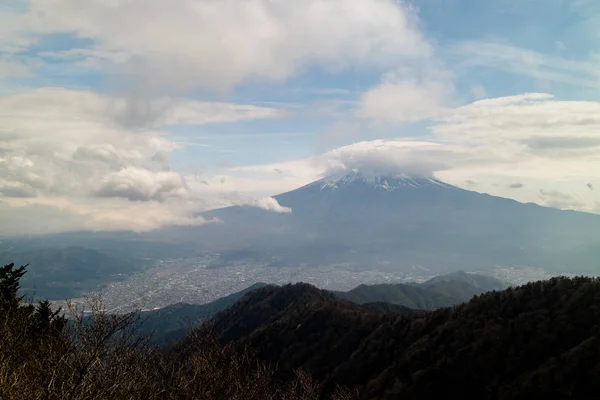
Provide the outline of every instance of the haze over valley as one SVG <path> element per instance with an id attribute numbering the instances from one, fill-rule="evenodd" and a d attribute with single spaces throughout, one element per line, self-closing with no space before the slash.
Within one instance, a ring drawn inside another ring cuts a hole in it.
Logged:
<path id="1" fill-rule="evenodd" d="M 548 208 L 464 190 L 432 178 L 370 175 L 355 170 L 322 179 L 294 191 L 275 196 L 274 201 L 287 211 L 278 213 L 249 206 L 234 206 L 204 213 L 202 217 L 215 222 L 197 227 L 172 227 L 145 233 L 111 233 L 57 234 L 38 237 L 10 239 L 4 242 L 3 262 L 20 257 L 31 265 L 31 274 L 24 279 L 24 289 L 43 297 L 59 300 L 101 293 L 108 309 L 117 312 L 161 308 L 176 302 L 204 304 L 259 282 L 278 284 L 304 282 L 329 290 L 349 290 L 361 284 L 421 282 L 441 274 L 462 270 L 493 276 L 515 285 L 559 275 L 590 274 L 597 270 L 595 264 L 600 246 L 600 217 L 592 214 Z"/>

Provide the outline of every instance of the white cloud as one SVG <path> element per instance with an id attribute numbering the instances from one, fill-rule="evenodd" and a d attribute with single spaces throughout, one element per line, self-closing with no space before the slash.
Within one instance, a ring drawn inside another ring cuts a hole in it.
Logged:
<path id="1" fill-rule="evenodd" d="M 541 82 L 556 82 L 581 87 L 600 88 L 600 61 L 592 59 L 584 60 L 569 59 L 545 54 L 506 43 L 477 41 L 464 41 L 451 47 L 450 51 L 457 59 L 459 68 L 468 69 L 475 67 L 484 67 L 493 68 L 533 78 Z"/>
<path id="2" fill-rule="evenodd" d="M 82 228 L 82 219 L 76 214 L 62 208 L 49 206 L 41 204 L 31 204 L 21 202 L 17 204 L 11 204 L 4 201 L 0 201 L 0 214 L 3 222 L 0 228 L 0 235 L 16 235 L 39 234 L 51 233 L 75 230 Z"/>
<path id="3" fill-rule="evenodd" d="M 0 51 L 8 54 L 17 53 L 22 51 L 35 42 L 35 39 L 25 34 L 24 29 L 28 29 L 23 25 L 25 22 L 19 13 L 19 7 L 9 7 L 5 8 L 3 6 L 0 10 Z"/>
<path id="4" fill-rule="evenodd" d="M 34 189 L 20 182 L 5 182 L 0 188 L 0 197 L 21 198 L 33 198 L 37 196 Z"/>
<path id="5" fill-rule="evenodd" d="M 40 212 L 68 213 L 64 224 L 57 224 L 55 229 L 67 228 L 67 221 L 72 221 L 78 228 L 95 229 L 151 229 L 164 224 L 203 223 L 192 217 L 194 213 L 205 208 L 201 193 L 191 195 L 183 176 L 170 168 L 169 153 L 183 146 L 172 141 L 166 133 L 158 129 L 162 124 L 179 123 L 198 124 L 280 116 L 280 112 L 274 109 L 249 105 L 161 99 L 149 102 L 150 108 L 131 110 L 131 102 L 121 98 L 84 91 L 52 88 L 22 91 L 0 96 L 0 195 L 9 206 L 19 208 L 13 211 L 27 218 L 27 210 L 32 207 Z M 137 204 L 140 210 L 152 210 L 152 218 L 132 209 L 131 204 Z M 191 204 L 180 209 L 181 200 Z M 41 221 L 30 221 L 34 226 Z"/>
<path id="6" fill-rule="evenodd" d="M 0 235 L 43 234 L 70 231 L 87 230 L 91 231 L 120 230 L 147 231 L 169 225 L 200 225 L 213 222 L 196 216 L 197 206 L 190 202 L 159 203 L 155 202 L 133 203 L 123 199 L 105 199 L 101 202 L 91 202 L 87 200 L 58 198 L 37 198 L 24 201 L 16 201 L 9 199 L 0 202 L 0 213 L 3 223 L 0 227 Z"/>
<path id="7" fill-rule="evenodd" d="M 206 204 L 206 208 L 214 208 L 232 205 L 244 205 L 262 197 L 269 196 L 298 187 L 298 183 L 309 182 L 316 176 L 310 167 L 306 167 L 308 162 L 304 159 L 282 163 L 289 168 L 279 173 L 275 172 L 273 167 L 266 165 L 251 167 L 232 167 L 213 175 L 199 175 L 193 176 L 187 175 L 185 179 L 191 193 L 201 193 L 212 200 Z"/>
<path id="8" fill-rule="evenodd" d="M 600 102 L 584 101 L 561 101 L 548 94 L 536 93 L 480 101 L 458 108 L 430 128 L 438 141 L 469 149 L 480 156 L 479 160 L 467 158 L 453 164 L 453 169 L 440 172 L 439 176 L 458 182 L 465 179 L 473 179 L 487 184 L 480 186 L 481 190 L 523 201 L 531 201 L 550 206 L 574 208 L 595 213 L 593 205 L 599 199 L 586 188 L 586 183 L 600 179 Z M 568 201 L 536 192 L 536 187 L 551 187 L 573 198 Z M 502 189 L 511 184 L 516 178 L 526 186 L 518 191 L 507 192 Z M 494 187 L 489 183 L 495 181 L 500 186 Z"/>
<path id="9" fill-rule="evenodd" d="M 205 102 L 186 100 L 175 104 L 175 106 L 167 110 L 164 117 L 164 124 L 191 124 L 196 125 L 212 123 L 230 122 L 234 122 L 246 120 L 276 118 L 284 117 L 286 114 L 283 110 L 252 105 L 241 105 L 229 103 L 213 102 Z"/>
<path id="10" fill-rule="evenodd" d="M 445 107 L 449 90 L 445 84 L 438 82 L 419 83 L 411 80 L 406 80 L 395 82 L 384 82 L 364 93 L 361 99 L 361 108 L 359 112 L 359 116 L 389 123 L 401 123 L 414 122 L 431 118 L 440 114 Z"/>
<path id="11" fill-rule="evenodd" d="M 540 189 L 539 191 L 541 200 L 543 204 L 552 207 L 562 209 L 580 209 L 586 206 L 576 196 L 555 190 L 548 190 Z"/>
<path id="12" fill-rule="evenodd" d="M 592 175 L 600 169 L 600 103 L 588 101 L 557 101 L 549 94 L 530 94 L 478 101 L 466 106 L 458 108 L 446 116 L 436 125 L 431 128 L 438 140 L 471 147 L 486 155 L 497 171 L 502 173 L 548 179 L 562 179 Z"/>
<path id="13" fill-rule="evenodd" d="M 285 113 L 279 109 L 251 105 L 190 100 L 183 98 L 150 98 L 142 94 L 130 93 L 124 96 L 106 95 L 84 90 L 71 90 L 62 88 L 50 87 L 15 92 L 1 97 L 2 111 L 2 118 L 13 120 L 22 118 L 26 115 L 33 116 L 38 115 L 37 119 L 50 118 L 59 122 L 69 120 L 68 115 L 75 115 L 80 119 L 115 128 L 156 128 L 169 124 L 187 124 L 198 125 L 225 122 L 233 122 L 256 119 L 283 117 Z"/>
<path id="14" fill-rule="evenodd" d="M 97 186 L 101 181 L 106 185 L 117 182 L 124 185 L 120 180 L 138 178 L 140 187 L 148 187 L 148 182 L 164 181 L 166 175 L 171 173 L 167 154 L 182 146 L 168 139 L 164 133 L 146 125 L 158 126 L 168 123 L 200 124 L 280 116 L 279 111 L 270 108 L 229 104 L 179 100 L 159 100 L 150 103 L 148 108 L 134 110 L 126 100 L 87 91 L 77 91 L 53 88 L 19 92 L 0 97 L 0 147 L 2 151 L 0 163 L 1 176 L 0 183 L 15 182 L 26 185 L 31 190 L 77 196 L 85 196 L 95 192 L 115 195 L 121 192 L 104 186 L 101 191 Z"/>
<path id="15" fill-rule="evenodd" d="M 160 202 L 164 202 L 170 198 L 185 198 L 188 194 L 187 189 L 181 176 L 177 173 L 169 171 L 164 171 L 154 172 L 144 169 L 133 167 L 126 167 L 117 172 L 111 173 L 104 178 L 101 186 L 93 193 L 97 196 L 102 197 L 122 197 L 132 201 L 148 201 L 155 200 Z"/>
<path id="16" fill-rule="evenodd" d="M 418 31 L 418 21 L 412 11 L 402 3 L 391 0 L 301 0 L 292 2 L 283 0 L 171 0 L 88 1 L 70 0 L 30 0 L 27 14 L 6 15 L 4 20 L 16 21 L 5 34 L 23 41 L 22 46 L 28 45 L 23 38 L 54 33 L 70 33 L 94 42 L 87 51 L 71 50 L 70 54 L 56 54 L 52 56 L 95 58 L 118 64 L 121 72 L 149 85 L 185 88 L 197 86 L 226 89 L 245 81 L 282 81 L 314 66 L 335 70 L 352 66 L 390 69 L 406 58 L 419 58 L 430 54 L 431 48 Z"/>
<path id="17" fill-rule="evenodd" d="M 133 166 L 155 172 L 169 170 L 166 154 L 177 147 L 159 132 L 149 130 L 135 131 L 119 128 L 110 110 L 111 99 L 91 92 L 56 89 L 41 89 L 10 94 L 0 97 L 0 145 L 3 155 L 3 161 L 0 165 L 2 172 L 0 180 L 21 183 L 38 192 L 46 194 L 60 194 L 70 196 L 88 196 L 104 177 L 129 166 Z"/>
<path id="18" fill-rule="evenodd" d="M 436 171 L 444 170 L 450 168 L 449 159 L 453 156 L 463 157 L 465 154 L 453 154 L 452 147 L 445 147 L 433 142 L 401 140 L 375 140 L 357 143 L 339 148 L 317 157 L 312 161 L 313 165 L 321 166 L 323 175 L 329 175 L 357 169 L 364 173 L 376 175 L 391 175 L 404 174 L 417 177 L 432 177 Z"/>
<path id="19" fill-rule="evenodd" d="M 381 83 L 361 94 L 358 116 L 382 122 L 395 124 L 408 123 L 434 118 L 443 113 L 453 102 L 454 90 L 451 77 L 448 72 L 440 68 L 434 68 L 427 66 L 427 62 L 416 67 L 389 72 L 383 76 Z M 417 71 L 411 69 L 422 69 Z"/>
<path id="20" fill-rule="evenodd" d="M 381 140 L 365 141 L 346 146 L 309 158 L 288 162 L 272 164 L 230 168 L 230 175 L 225 178 L 235 180 L 245 176 L 255 177 L 248 180 L 247 186 L 251 186 L 252 182 L 263 182 L 261 186 L 266 189 L 275 189 L 274 194 L 284 190 L 290 190 L 298 187 L 325 176 L 358 169 L 368 174 L 381 175 L 394 175 L 403 174 L 421 177 L 431 177 L 438 171 L 450 169 L 459 160 L 474 157 L 469 151 L 456 146 L 424 141 L 403 139 L 393 140 Z M 273 187 L 273 183 L 281 182 L 277 187 Z"/>
<path id="21" fill-rule="evenodd" d="M 0 59 L 0 78 L 15 77 L 23 77 L 31 75 L 30 69 L 23 63 L 17 60 L 11 59 Z"/>
<path id="22" fill-rule="evenodd" d="M 269 197 L 265 197 L 248 203 L 248 205 L 266 210 L 271 211 L 278 213 L 291 213 L 292 209 L 288 207 L 281 206 L 275 198 Z"/>

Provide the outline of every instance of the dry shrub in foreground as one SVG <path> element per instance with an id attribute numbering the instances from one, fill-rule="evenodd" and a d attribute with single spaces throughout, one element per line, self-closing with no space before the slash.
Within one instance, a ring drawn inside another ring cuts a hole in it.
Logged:
<path id="1" fill-rule="evenodd" d="M 249 351 L 241 352 L 220 344 L 208 332 L 199 330 L 190 333 L 184 341 L 168 349 L 150 347 L 147 339 L 139 337 L 137 330 L 141 322 L 137 314 L 115 315 L 104 313 L 102 303 L 97 299 L 88 300 L 91 316 L 86 316 L 74 306 L 69 306 L 70 321 L 51 311 L 48 302 L 23 305 L 23 298 L 17 297 L 18 282 L 25 268 L 17 269 L 11 264 L 0 269 L 0 400 L 63 399 L 75 400 L 94 399 L 256 399 L 311 400 L 320 398 L 321 386 L 300 370 L 293 379 L 282 381 L 276 377 L 276 367 L 259 361 Z M 340 388 L 331 398 L 335 400 L 349 400 L 357 397 L 354 393 Z"/>

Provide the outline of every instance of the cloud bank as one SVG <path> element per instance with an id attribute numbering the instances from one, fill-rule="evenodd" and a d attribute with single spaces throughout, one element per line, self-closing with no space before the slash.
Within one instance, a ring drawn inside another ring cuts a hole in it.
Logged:
<path id="1" fill-rule="evenodd" d="M 25 48 L 39 36 L 55 33 L 68 33 L 92 42 L 91 47 L 44 53 L 45 57 L 75 60 L 87 67 L 115 66 L 117 72 L 163 88 L 185 88 L 203 86 L 223 91 L 245 81 L 282 81 L 310 68 L 316 67 L 332 70 L 344 69 L 352 65 L 359 68 L 373 66 L 385 69 L 395 66 L 402 60 L 428 56 L 433 50 L 419 32 L 417 16 L 402 3 L 391 0 L 333 0 L 324 2 L 317 0 L 284 1 L 280 0 L 204 0 L 200 1 L 186 0 L 137 0 L 110 2 L 95 0 L 82 2 L 77 0 L 30 0 L 27 11 L 5 15 L 4 42 L 0 41 L 0 48 L 11 49 Z"/>
<path id="2" fill-rule="evenodd" d="M 447 71 L 439 67 L 435 68 L 428 65 L 433 60 L 427 60 L 423 63 L 413 66 L 414 70 L 406 69 L 389 72 L 383 76 L 380 84 L 368 90 L 361 95 L 358 113 L 359 117 L 386 123 L 396 124 L 409 123 L 438 117 L 455 102 L 455 96 L 452 78 Z"/>
<path id="3" fill-rule="evenodd" d="M 165 224 L 198 224 L 204 221 L 191 216 L 205 206 L 196 193 L 191 193 L 182 174 L 173 170 L 170 163 L 170 154 L 185 145 L 173 142 L 162 128 L 174 122 L 198 125 L 219 122 L 230 122 L 261 118 L 275 118 L 281 115 L 279 110 L 266 107 L 169 99 L 158 99 L 143 112 L 139 110 L 132 112 L 127 99 L 86 91 L 55 88 L 41 88 L 0 96 L 0 195 L 4 200 L 5 207 L 13 206 L 15 215 L 19 214 L 26 218 L 37 213 L 48 213 L 53 207 L 58 214 L 64 214 L 63 221 L 57 227 L 83 229 L 152 229 Z M 130 208 L 132 204 L 146 211 L 151 210 L 152 218 Z M 126 115 L 135 115 L 137 123 L 123 123 Z M 47 231 L 51 228 L 40 227 L 31 231 Z M 37 218 L 32 224 L 48 224 Z M 115 210 L 105 205 L 117 206 Z M 135 216 L 145 221 L 136 221 Z"/>

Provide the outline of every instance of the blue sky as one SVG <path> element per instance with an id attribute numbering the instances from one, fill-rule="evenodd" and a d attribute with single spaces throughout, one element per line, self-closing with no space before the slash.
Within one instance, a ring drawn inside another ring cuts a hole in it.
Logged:
<path id="1" fill-rule="evenodd" d="M 198 210 L 232 203 L 249 202 L 287 190 L 338 169 L 384 161 L 392 170 L 411 169 L 411 159 L 429 165 L 428 173 L 470 189 L 561 208 L 600 213 L 600 119 L 600 3 L 596 1 L 428 0 L 413 3 L 388 0 L 302 0 L 297 2 L 222 0 L 124 1 L 82 0 L 12 0 L 0 8 L 0 141 L 1 148 L 0 213 L 36 207 L 55 214 L 57 207 L 70 215 L 63 230 L 81 226 L 81 215 L 94 215 L 98 222 L 82 228 L 105 229 L 118 207 L 129 211 L 118 218 L 124 229 L 148 229 L 167 224 L 202 223 L 189 216 Z M 145 214 L 149 208 L 164 216 L 145 226 L 130 209 Z"/>

